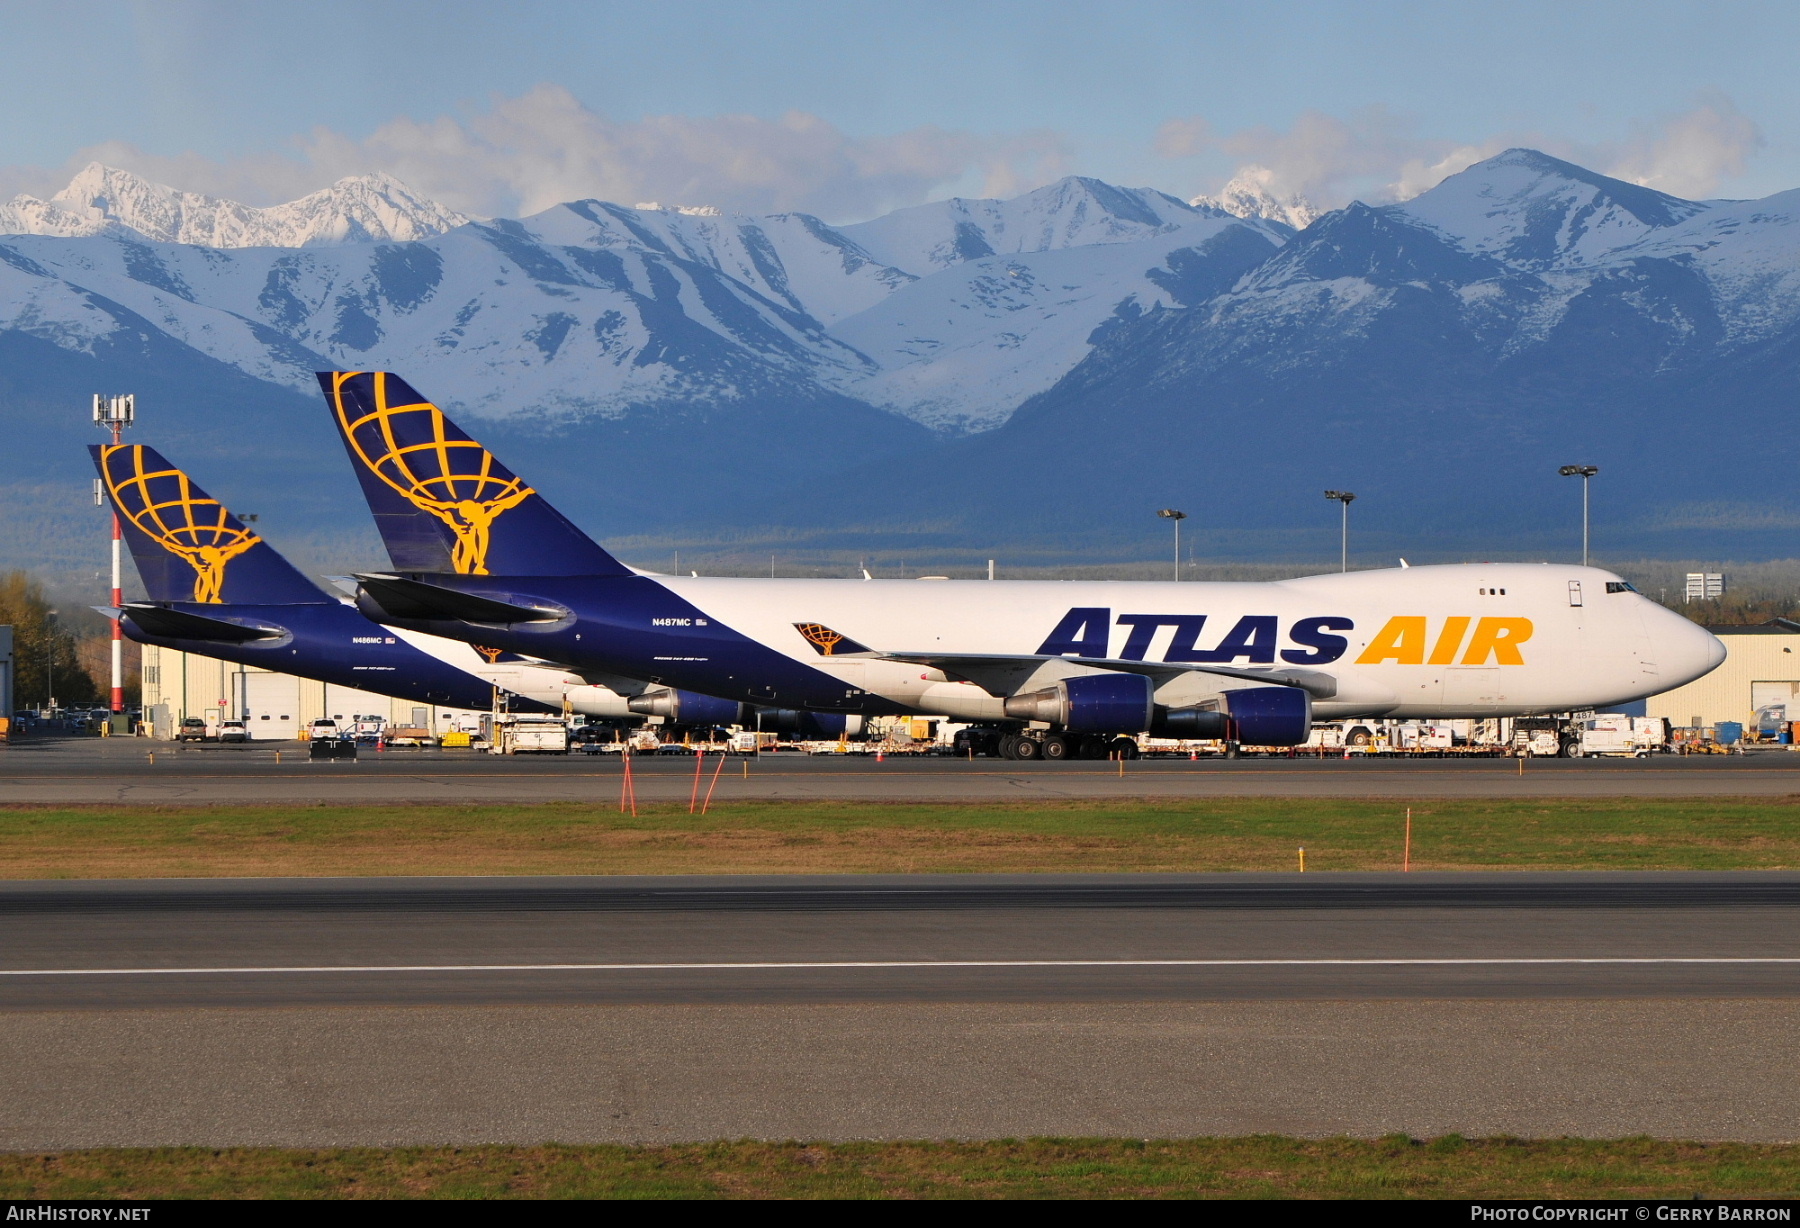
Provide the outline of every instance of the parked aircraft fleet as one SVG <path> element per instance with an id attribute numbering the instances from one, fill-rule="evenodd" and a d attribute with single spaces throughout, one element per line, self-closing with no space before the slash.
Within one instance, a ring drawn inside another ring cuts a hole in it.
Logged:
<path id="1" fill-rule="evenodd" d="M 970 723 L 969 748 L 1017 759 L 1102 756 L 1140 732 L 1276 746 L 1305 742 L 1314 719 L 1523 716 L 1603 708 L 1683 685 L 1724 660 L 1721 641 L 1598 567 L 1507 564 L 1404 567 L 1261 583 L 1010 582 L 700 578 L 656 574 L 620 563 L 396 374 L 326 371 L 320 384 L 393 566 L 341 580 L 346 596 L 328 595 L 152 447 L 116 444 L 91 449 L 147 593 L 118 611 L 125 633 L 137 641 L 428 703 L 487 709 L 498 687 L 515 710 L 571 711 L 617 722 L 655 716 L 677 726 L 755 726 L 832 737 L 855 733 L 868 717 L 917 714 Z"/>

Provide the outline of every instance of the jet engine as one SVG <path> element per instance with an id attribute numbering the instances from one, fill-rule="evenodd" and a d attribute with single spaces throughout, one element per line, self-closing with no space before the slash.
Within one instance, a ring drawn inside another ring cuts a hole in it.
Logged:
<path id="1" fill-rule="evenodd" d="M 1255 686 L 1228 691 L 1204 707 L 1158 708 L 1152 733 L 1161 736 L 1196 739 L 1220 739 L 1257 745 L 1294 745 L 1306 741 L 1311 727 L 1311 700 L 1307 692 L 1294 686 Z"/>
<path id="2" fill-rule="evenodd" d="M 859 736 L 864 730 L 864 718 L 859 714 L 826 713 L 791 709 L 761 709 L 745 722 L 746 727 L 766 732 L 793 733 L 812 740 L 828 740 Z"/>
<path id="3" fill-rule="evenodd" d="M 641 715 L 662 717 L 670 723 L 685 726 L 725 726 L 743 723 L 740 703 L 684 690 L 664 689 L 631 697 L 626 705 L 630 711 Z"/>
<path id="4" fill-rule="evenodd" d="M 1153 712 L 1153 682 L 1143 675 L 1117 673 L 1060 679 L 1051 687 L 1008 697 L 1004 702 L 1005 715 L 1017 719 L 1042 722 L 1076 733 L 1136 733 L 1150 728 Z"/>

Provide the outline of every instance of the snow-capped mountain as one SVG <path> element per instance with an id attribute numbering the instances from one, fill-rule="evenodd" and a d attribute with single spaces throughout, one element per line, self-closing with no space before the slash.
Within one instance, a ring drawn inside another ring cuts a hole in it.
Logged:
<path id="1" fill-rule="evenodd" d="M 845 391 L 940 431 L 960 434 L 999 426 L 1028 397 L 1047 390 L 1088 355 L 1097 329 L 1153 310 L 1187 305 L 1207 289 L 1222 289 L 1280 247 L 1279 236 L 1228 217 L 1207 214 L 1155 237 L 975 258 L 902 287 L 884 301 L 835 326 L 830 333 L 872 360 L 876 369 L 842 384 Z"/>
<path id="2" fill-rule="evenodd" d="M 1085 177 L 1070 177 L 1010 200 L 955 199 L 897 210 L 880 218 L 842 228 L 842 232 L 878 260 L 921 277 L 971 260 L 1092 245 L 1126 243 L 1171 233 L 1218 218 L 1218 210 L 1197 207 L 1152 189 L 1125 189 Z"/>
<path id="3" fill-rule="evenodd" d="M 1800 191 L 1751 202 L 1681 200 L 1525 150 L 1509 150 L 1400 205 L 1354 204 L 1323 216 L 1232 281 L 1177 309 L 1156 309 L 1107 327 L 1072 372 L 989 432 L 945 445 L 931 469 L 908 475 L 907 496 L 928 507 L 959 501 L 974 526 L 1021 507 L 1043 507 L 1045 473 L 1073 478 L 1091 524 L 1138 525 L 1156 498 L 1204 501 L 1212 534 L 1253 552 L 1312 524 L 1321 554 L 1334 521 L 1317 513 L 1318 489 L 1354 488 L 1365 539 L 1402 555 L 1475 542 L 1490 557 L 1567 541 L 1569 496 L 1555 469 L 1571 461 L 1600 465 L 1605 494 L 1595 533 L 1611 550 L 1789 557 L 1800 511 L 1793 480 L 1800 454 L 1790 423 L 1800 362 Z M 870 474 L 844 479 L 867 499 Z"/>
<path id="4" fill-rule="evenodd" d="M 1350 485 L 1361 531 L 1527 549 L 1563 523 L 1556 464 L 1600 463 L 1607 486 L 1595 531 L 1612 515 L 1648 551 L 1770 541 L 1800 520 L 1789 419 L 1800 358 L 1800 190 L 1753 202 L 1681 200 L 1527 150 L 1509 150 L 1404 203 L 1315 214 L 1303 200 L 1275 198 L 1255 176 L 1199 204 L 1074 177 L 1007 201 L 944 200 L 842 228 L 803 214 L 740 216 L 709 208 L 574 201 L 521 220 L 466 221 L 410 196 L 404 216 L 439 232 L 402 240 L 400 223 L 351 233 L 353 187 L 277 225 L 242 207 L 92 174 L 45 203 L 0 244 L 0 413 L 16 446 L 0 458 L 0 480 L 38 479 L 87 426 L 72 412 L 95 388 L 143 389 L 145 414 L 253 474 L 265 453 L 246 441 L 293 436 L 269 498 L 329 487 L 332 451 L 310 372 L 329 367 L 394 368 L 493 436 L 565 504 L 614 533 L 693 523 L 805 535 L 823 523 L 858 526 L 859 541 L 904 540 L 926 507 L 934 542 L 993 532 L 1139 537 L 1142 506 L 1197 505 L 1209 541 L 1274 550 L 1315 526 L 1319 488 Z M 400 202 L 392 181 L 363 187 Z M 355 514 L 347 488 L 330 514 Z"/>
<path id="5" fill-rule="evenodd" d="M 950 434 L 998 426 L 1026 398 L 1047 389 L 1089 353 L 1091 334 L 1111 319 L 1180 304 L 1192 294 L 1188 282 L 1240 272 L 1271 252 L 1291 233 L 1283 226 L 1190 205 L 1151 189 L 1121 189 L 1091 178 L 1071 177 L 1010 200 L 952 200 L 905 209 L 841 230 L 875 258 L 918 276 L 881 302 L 833 326 L 831 334 L 871 358 L 877 370 L 840 385 L 846 392 Z"/>
<path id="6" fill-rule="evenodd" d="M 436 236 L 470 219 L 414 194 L 403 184 L 384 173 L 352 177 L 286 204 L 261 209 L 225 199 L 180 191 L 96 162 L 88 165 L 48 201 L 21 194 L 0 208 L 0 234 L 46 235 L 66 238 L 125 233 L 153 241 L 219 248 L 292 247 L 374 241 L 410 241 Z"/>
<path id="7" fill-rule="evenodd" d="M 1691 202 L 1600 175 L 1530 149 L 1511 149 L 1447 180 L 1395 210 L 1432 228 L 1466 250 L 1494 256 L 1515 268 L 1541 270 L 1590 265 L 1602 261 L 1654 232 L 1710 211 L 1720 202 Z"/>
<path id="8" fill-rule="evenodd" d="M 0 245 L 33 265 L 0 269 L 0 327 L 10 319 L 79 350 L 121 327 L 115 305 L 157 323 L 165 334 L 253 377 L 308 392 L 318 366 L 375 366 L 434 373 L 447 403 L 490 417 L 619 414 L 669 403 L 722 405 L 779 389 L 844 395 L 949 433 L 991 427 L 1029 396 L 1048 388 L 1088 353 L 1090 333 L 1114 315 L 1176 305 L 1222 231 L 1253 233 L 1265 254 L 1286 232 L 1158 195 L 1072 178 L 1008 202 L 954 200 L 840 230 L 806 214 L 732 215 L 710 208 L 574 201 L 526 219 L 466 223 L 414 243 L 308 242 L 320 229 L 289 225 L 282 244 L 143 242 L 147 232 L 191 236 L 198 226 L 248 218 L 269 239 L 279 218 L 92 168 L 56 198 L 54 222 L 78 222 L 72 203 L 98 200 L 99 234 L 19 236 Z M 864 237 L 923 269 L 948 258 L 928 254 L 942 235 L 964 233 L 966 255 L 925 279 L 873 254 Z M 343 215 L 349 188 L 335 195 L 337 214 L 321 206 L 313 221 Z M 427 201 L 416 215 L 441 216 Z"/>
<path id="9" fill-rule="evenodd" d="M 1189 202 L 1194 208 L 1218 210 L 1242 218 L 1270 221 L 1298 230 L 1306 229 L 1322 213 L 1304 194 L 1294 193 L 1278 196 L 1268 187 L 1274 175 L 1264 167 L 1245 167 L 1227 183 L 1217 196 L 1198 195 Z"/>

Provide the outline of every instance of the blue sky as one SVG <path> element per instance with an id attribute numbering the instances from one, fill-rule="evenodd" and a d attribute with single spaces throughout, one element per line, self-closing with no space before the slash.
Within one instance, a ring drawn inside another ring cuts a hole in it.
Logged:
<path id="1" fill-rule="evenodd" d="M 185 187 L 271 203 L 352 173 L 384 169 L 448 203 L 478 212 L 526 211 L 572 195 L 639 195 L 744 208 L 808 208 L 837 222 L 953 192 L 1014 191 L 1069 171 L 1191 196 L 1255 166 L 1269 187 L 1323 200 L 1402 194 L 1505 144 L 1528 143 L 1681 194 L 1755 196 L 1800 185 L 1800 5 L 1751 3 L 1228 3 L 649 3 L 74 3 L 0 3 L 0 31 L 11 53 L 0 86 L 9 122 L 0 126 L 0 191 L 52 192 L 80 162 L 95 156 Z"/>

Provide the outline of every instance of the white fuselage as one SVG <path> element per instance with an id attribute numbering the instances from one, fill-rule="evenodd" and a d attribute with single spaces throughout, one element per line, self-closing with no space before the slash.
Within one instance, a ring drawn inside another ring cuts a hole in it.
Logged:
<path id="1" fill-rule="evenodd" d="M 591 683 L 559 666 L 525 661 L 493 661 L 469 643 L 391 626 L 384 629 L 415 648 L 494 687 L 546 705 L 591 717 L 642 720 L 627 708 L 628 696 L 606 686 Z"/>
<path id="2" fill-rule="evenodd" d="M 718 622 L 845 683 L 916 712 L 973 720 L 1000 719 L 1004 695 L 1091 671 L 1083 657 L 1178 663 L 1200 661 L 1237 669 L 1304 670 L 1331 675 L 1336 693 L 1313 702 L 1316 716 L 1477 717 L 1568 712 L 1628 702 L 1681 685 L 1712 670 L 1724 657 L 1723 645 L 1705 630 L 1636 593 L 1604 570 L 1561 565 L 1477 564 L 1329 574 L 1269 583 L 1160 582 L 814 581 L 655 576 L 656 581 Z M 1059 660 L 1026 664 L 1001 688 L 957 668 L 821 654 L 795 624 L 820 624 L 875 653 L 1016 657 L 1045 653 Z M 1155 701 L 1177 707 L 1248 682 L 1192 671 L 1160 683 Z"/>

